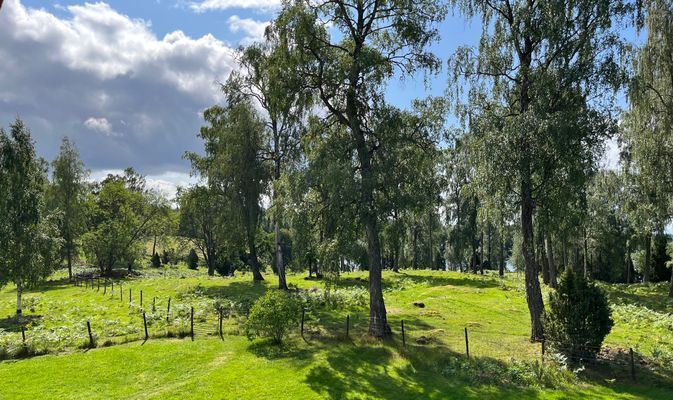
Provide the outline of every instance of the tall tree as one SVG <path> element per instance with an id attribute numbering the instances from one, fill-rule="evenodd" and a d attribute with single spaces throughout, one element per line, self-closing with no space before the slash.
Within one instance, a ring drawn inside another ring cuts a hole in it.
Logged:
<path id="1" fill-rule="evenodd" d="M 208 179 L 209 188 L 219 195 L 227 197 L 234 204 L 245 233 L 245 242 L 248 248 L 248 261 L 253 274 L 253 281 L 262 281 L 261 267 L 258 257 L 257 234 L 260 222 L 262 196 L 265 192 L 270 176 L 269 164 L 263 159 L 263 148 L 265 140 L 266 126 L 253 107 L 249 99 L 234 91 L 228 91 L 225 87 L 226 107 L 213 106 L 204 112 L 204 118 L 208 125 L 201 128 L 200 136 L 205 142 L 206 155 L 202 157 L 193 153 L 187 153 L 186 157 L 191 160 L 193 168 Z"/>
<path id="2" fill-rule="evenodd" d="M 87 224 L 90 228 L 82 237 L 83 247 L 88 259 L 100 269 L 101 275 L 110 276 L 115 268 L 125 268 L 130 269 L 141 255 L 143 246 L 143 241 L 147 236 L 147 229 L 152 218 L 152 210 L 148 205 L 144 191 L 138 191 L 139 187 L 134 182 L 133 175 L 122 176 L 110 175 L 99 184 L 88 197 L 86 205 L 87 209 Z"/>
<path id="3" fill-rule="evenodd" d="M 180 210 L 179 233 L 190 239 L 201 252 L 207 267 L 209 275 L 213 276 L 216 270 L 224 271 L 222 264 L 227 252 L 227 245 L 232 248 L 238 250 L 239 239 L 237 234 L 238 230 L 231 223 L 236 220 L 230 199 L 204 186 L 195 186 L 179 192 L 178 201 Z"/>
<path id="4" fill-rule="evenodd" d="M 53 216 L 47 215 L 44 209 L 44 192 L 47 182 L 46 163 L 36 155 L 30 132 L 21 120 L 17 119 L 10 127 L 10 135 L 0 128 L 0 202 L 0 276 L 0 287 L 12 281 L 16 286 L 17 293 L 16 314 L 18 322 L 21 322 L 22 310 L 22 294 L 24 289 L 37 285 L 51 273 L 58 259 L 58 249 L 61 244 L 57 238 L 58 234 Z"/>
<path id="5" fill-rule="evenodd" d="M 322 105 L 328 113 L 328 124 L 336 123 L 344 127 L 350 138 L 348 150 L 352 151 L 357 164 L 360 218 L 366 232 L 368 256 L 370 304 L 370 316 L 369 333 L 379 338 L 390 334 L 383 297 L 381 277 L 381 257 L 379 225 L 381 214 L 376 207 L 377 180 L 382 171 L 377 171 L 374 162 L 383 145 L 374 125 L 376 109 L 385 109 L 383 90 L 385 83 L 397 72 L 403 76 L 412 74 L 419 69 L 437 69 L 440 63 L 425 47 L 439 36 L 434 25 L 446 14 L 443 6 L 434 1 L 422 0 L 413 2 L 394 0 L 339 0 L 319 1 L 297 0 L 294 4 L 286 6 L 278 20 L 279 27 L 290 31 L 303 57 L 301 75 L 307 85 L 316 91 Z M 330 35 L 330 30 L 339 32 L 334 35 Z"/>
<path id="6" fill-rule="evenodd" d="M 264 41 L 253 44 L 243 49 L 240 56 L 241 71 L 232 73 L 226 85 L 226 89 L 240 92 L 254 101 L 265 111 L 264 121 L 269 132 L 268 142 L 264 148 L 264 158 L 272 161 L 272 212 L 274 228 L 275 252 L 275 263 L 279 281 L 279 288 L 287 289 L 281 232 L 281 228 L 284 218 L 284 207 L 282 199 L 283 184 L 282 175 L 298 161 L 300 156 L 300 140 L 306 113 L 311 104 L 312 93 L 304 84 L 303 77 L 297 72 L 296 65 L 298 60 L 297 49 L 287 31 L 279 29 L 273 21 L 266 29 Z"/>
<path id="7" fill-rule="evenodd" d="M 650 0 L 644 3 L 646 14 L 639 27 L 647 29 L 647 40 L 636 52 L 634 59 L 634 77 L 628 92 L 630 108 L 625 116 L 624 133 L 624 140 L 629 152 L 629 158 L 637 175 L 638 183 L 647 196 L 649 206 L 654 208 L 665 221 L 659 221 L 658 226 L 670 222 L 673 215 L 673 4 L 666 0 Z M 651 241 L 652 229 L 644 233 L 646 241 Z M 649 280 L 649 263 L 646 263 L 645 275 Z"/>
<path id="8" fill-rule="evenodd" d="M 77 249 L 77 240 L 83 232 L 84 203 L 86 192 L 86 180 L 88 172 L 79 156 L 79 152 L 75 145 L 68 137 L 63 137 L 58 156 L 52 163 L 52 186 L 51 190 L 53 206 L 62 212 L 59 224 L 60 237 L 63 239 L 62 256 L 66 259 L 69 278 L 72 279 L 72 262 Z"/>
<path id="9" fill-rule="evenodd" d="M 580 166 L 586 163 L 587 149 L 592 147 L 603 127 L 604 114 L 601 101 L 589 103 L 587 99 L 600 98 L 606 90 L 618 87 L 624 81 L 617 62 L 616 45 L 620 36 L 613 22 L 627 11 L 623 1 L 616 0 L 554 0 L 546 1 L 524 0 L 452 0 L 467 16 L 480 16 L 483 22 L 483 31 L 478 52 L 470 48 L 460 49 L 452 61 L 456 78 L 465 77 L 471 84 L 470 99 L 473 106 L 467 108 L 466 117 L 481 114 L 487 115 L 488 127 L 482 134 L 498 140 L 483 140 L 495 153 L 483 160 L 494 179 L 500 177 L 509 194 L 515 195 L 520 208 L 520 227 L 522 235 L 522 251 L 525 265 L 526 296 L 531 319 L 531 340 L 538 341 L 543 338 L 542 317 L 544 309 L 534 252 L 533 221 L 537 197 L 545 193 L 546 174 L 563 172 L 563 166 Z"/>

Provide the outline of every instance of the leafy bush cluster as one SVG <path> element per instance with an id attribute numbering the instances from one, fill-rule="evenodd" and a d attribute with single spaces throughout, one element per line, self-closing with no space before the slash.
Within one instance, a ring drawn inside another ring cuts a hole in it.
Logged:
<path id="1" fill-rule="evenodd" d="M 458 378 L 462 380 L 476 384 L 499 385 L 507 385 L 519 387 L 536 387 L 559 388 L 573 384 L 576 380 L 576 376 L 562 365 L 554 362 L 545 362 L 544 366 L 537 361 L 526 361 L 511 359 L 507 362 L 486 358 L 473 358 L 451 357 L 444 361 L 441 370 L 443 376 L 450 379 Z"/>
<path id="2" fill-rule="evenodd" d="M 306 309 L 317 309 L 324 308 L 331 309 L 356 308 L 366 307 L 368 305 L 369 297 L 367 289 L 359 287 L 352 287 L 350 288 L 339 288 L 328 291 L 315 288 L 308 290 L 303 290 L 299 292 L 299 296 L 303 304 Z"/>
<path id="3" fill-rule="evenodd" d="M 549 311 L 545 317 L 545 338 L 547 342 L 555 351 L 568 357 L 571 362 L 593 359 L 600 350 L 603 341 L 610 331 L 613 325 L 610 309 L 606 295 L 601 289 L 585 278 L 569 269 L 562 276 L 557 290 L 550 293 L 549 298 Z"/>
<path id="4" fill-rule="evenodd" d="M 298 325 L 301 314 L 301 303 L 298 297 L 290 293 L 279 290 L 269 290 L 264 296 L 259 298 L 252 306 L 250 310 L 250 314 L 246 326 L 246 333 L 249 339 L 256 337 L 264 337 L 271 338 L 274 343 L 280 344 L 290 329 Z"/>

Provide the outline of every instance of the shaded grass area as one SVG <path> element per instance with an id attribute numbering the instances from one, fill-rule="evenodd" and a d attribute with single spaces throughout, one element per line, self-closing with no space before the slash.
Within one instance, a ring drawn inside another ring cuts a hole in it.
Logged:
<path id="1" fill-rule="evenodd" d="M 343 296 L 336 306 L 309 308 L 306 317 L 305 341 L 296 332 L 283 350 L 259 341 L 251 343 L 240 337 L 243 315 L 231 314 L 224 323 L 225 341 L 213 338 L 218 328 L 214 306 L 231 302 L 245 306 L 277 284 L 271 274 L 264 283 L 253 283 L 250 274 L 229 278 L 209 277 L 202 271 L 173 268 L 148 271 L 115 283 L 115 293 L 75 287 L 59 278 L 26 295 L 27 330 L 29 341 L 51 337 L 49 344 L 68 354 L 0 363 L 0 398 L 34 398 L 38 392 L 65 398 L 344 398 L 662 398 L 673 399 L 672 377 L 666 373 L 639 373 L 639 383 L 632 384 L 628 370 L 597 366 L 585 371 L 576 386 L 564 385 L 556 390 L 545 389 L 544 380 L 529 376 L 540 356 L 540 345 L 528 342 L 529 326 L 522 281 L 514 274 L 503 280 L 496 277 L 433 271 L 384 272 L 384 293 L 394 338 L 383 344 L 366 337 L 368 313 L 361 301 L 367 289 L 367 273 L 346 273 L 338 284 L 336 296 Z M 658 316 L 668 316 L 665 290 L 657 287 L 636 288 L 605 285 L 614 306 L 633 308 L 628 318 L 616 318 L 615 327 L 606 342 L 612 347 L 631 348 L 636 337 L 646 355 L 671 338 L 664 325 L 646 318 L 635 324 L 632 315 L 653 311 Z M 13 323 L 15 291 L 10 287 L 0 290 L 0 328 L 5 330 L 3 337 L 20 342 L 20 332 Z M 91 320 L 98 345 L 132 343 L 84 352 L 75 350 L 86 341 L 85 320 Z M 288 282 L 319 299 L 323 283 L 290 274 Z M 188 324 L 188 309 L 195 306 L 196 341 L 155 338 L 184 334 Z M 150 316 L 150 340 L 142 345 L 142 310 Z M 471 360 L 465 358 L 464 327 L 469 331 Z M 405 324 L 407 347 L 402 348 L 400 330 L 402 319 Z M 165 322 L 168 297 L 172 300 L 170 323 Z M 349 335 L 346 339 L 345 316 L 350 316 Z M 426 346 L 414 342 L 422 336 L 430 340 Z M 144 294 L 143 308 L 139 303 L 139 290 Z M 84 383 L 94 370 L 96 380 Z M 413 302 L 424 302 L 425 308 L 415 307 Z M 132 289 L 133 300 L 129 302 L 128 289 Z"/>
<path id="2" fill-rule="evenodd" d="M 609 399 L 670 398 L 671 392 L 661 388 L 642 385 L 625 385 L 621 382 L 601 385 L 585 383 L 557 390 L 518 387 L 508 383 L 497 384 L 487 379 L 465 379 L 465 375 L 459 372 L 442 373 L 442 359 L 463 358 L 452 354 L 432 355 L 428 349 L 404 350 L 385 344 L 362 344 L 310 345 L 295 339 L 280 349 L 258 341 L 252 343 L 240 337 L 231 337 L 221 341 L 217 339 L 149 341 L 143 345 L 136 343 L 63 355 L 49 355 L 21 361 L 5 362 L 0 369 L 0 397 L 16 399 L 46 398 L 93 399 L 267 398 L 286 399 L 364 399 L 375 398 L 398 399 Z M 504 365 L 502 361 L 487 360 L 481 362 L 493 364 L 493 368 Z"/>

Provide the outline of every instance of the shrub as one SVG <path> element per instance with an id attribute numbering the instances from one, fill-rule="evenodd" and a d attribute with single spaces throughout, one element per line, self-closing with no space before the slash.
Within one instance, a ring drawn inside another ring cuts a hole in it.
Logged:
<path id="1" fill-rule="evenodd" d="M 251 341 L 254 337 L 268 337 L 272 339 L 274 343 L 280 344 L 287 333 L 287 331 L 298 324 L 301 312 L 300 301 L 293 295 L 287 292 L 279 290 L 269 290 L 264 296 L 256 300 L 250 310 L 250 314 L 246 326 L 246 334 Z"/>
<path id="2" fill-rule="evenodd" d="M 188 268 L 193 269 L 191 270 L 196 270 L 198 266 L 198 256 L 195 250 L 191 249 L 188 255 L 187 260 Z"/>
<path id="3" fill-rule="evenodd" d="M 159 268 L 161 265 L 161 261 L 159 256 L 158 253 L 154 253 L 151 259 L 151 263 L 152 267 Z"/>
<path id="4" fill-rule="evenodd" d="M 162 263 L 165 265 L 169 264 L 170 260 L 169 254 L 168 251 L 164 250 L 162 256 Z"/>
<path id="5" fill-rule="evenodd" d="M 571 362 L 593 359 L 598 352 L 604 339 L 610 331 L 613 325 L 611 313 L 605 293 L 599 288 L 580 274 L 576 274 L 571 270 L 567 270 L 562 276 L 557 290 L 549 294 L 549 311 L 545 317 L 545 338 L 548 344 L 556 351 L 568 357 Z"/>

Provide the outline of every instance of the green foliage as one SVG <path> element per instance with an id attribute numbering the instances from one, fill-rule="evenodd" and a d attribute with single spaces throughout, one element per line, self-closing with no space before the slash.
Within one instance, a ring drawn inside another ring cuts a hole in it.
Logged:
<path id="1" fill-rule="evenodd" d="M 270 177 L 270 167 L 263 157 L 263 145 L 267 133 L 264 123 L 250 101 L 235 92 L 225 87 L 225 93 L 228 103 L 226 107 L 214 106 L 205 111 L 203 116 L 208 125 L 201 128 L 200 135 L 205 142 L 206 153 L 203 157 L 194 153 L 188 153 L 186 157 L 191 160 L 193 168 L 208 180 L 210 189 L 220 196 L 224 196 L 235 211 L 233 222 L 239 227 L 248 249 L 248 258 L 254 280 L 263 280 L 257 255 L 257 245 L 256 238 L 262 212 L 261 205 L 262 194 L 266 192 L 267 184 Z"/>
<path id="2" fill-rule="evenodd" d="M 152 256 L 151 259 L 151 263 L 152 267 L 157 268 L 161 267 L 161 260 L 159 254 L 155 252 Z"/>
<path id="3" fill-rule="evenodd" d="M 141 254 L 143 247 L 143 240 L 146 235 L 147 224 L 154 215 L 153 209 L 147 207 L 148 203 L 143 188 L 142 178 L 127 172 L 127 176 L 108 176 L 93 193 L 88 196 L 87 203 L 88 225 L 90 229 L 82 238 L 84 250 L 88 260 L 101 270 L 102 274 L 111 274 L 113 268 L 121 267 L 130 269 Z"/>
<path id="4" fill-rule="evenodd" d="M 246 331 L 247 335 L 251 340 L 255 337 L 268 337 L 272 339 L 274 343 L 281 344 L 288 331 L 297 326 L 301 315 L 301 304 L 296 296 L 283 290 L 269 290 L 264 296 L 259 298 L 251 307 L 249 318 L 246 324 Z"/>
<path id="5" fill-rule="evenodd" d="M 17 315 L 21 314 L 21 294 L 24 288 L 34 287 L 45 279 L 54 269 L 57 264 L 59 249 L 61 245 L 54 216 L 46 214 L 44 210 L 44 190 L 47 182 L 45 161 L 36 156 L 30 132 L 21 120 L 17 119 L 10 127 L 10 136 L 0 127 L 0 216 L 0 288 L 12 281 L 17 287 Z"/>
<path id="6" fill-rule="evenodd" d="M 552 348 L 558 352 L 565 355 L 573 362 L 593 359 L 600 349 L 604 339 L 609 333 L 614 323 L 611 317 L 611 313 L 605 293 L 598 287 L 579 274 L 574 273 L 572 269 L 568 269 L 561 278 L 557 290 L 549 294 L 549 310 L 545 317 L 545 338 Z"/>
<path id="7" fill-rule="evenodd" d="M 190 269 L 195 270 L 198 268 L 198 262 L 199 258 L 195 250 L 196 249 L 191 248 L 187 258 L 187 264 Z"/>
<path id="8" fill-rule="evenodd" d="M 53 172 L 52 177 L 52 185 L 50 189 L 50 206 L 59 211 L 60 215 L 58 226 L 60 236 L 63 240 L 61 255 L 66 261 L 71 276 L 72 262 L 77 253 L 78 239 L 85 230 L 84 221 L 84 205 L 87 186 L 85 182 L 88 172 L 80 158 L 78 149 L 70 139 L 64 137 L 57 157 L 52 163 Z"/>

